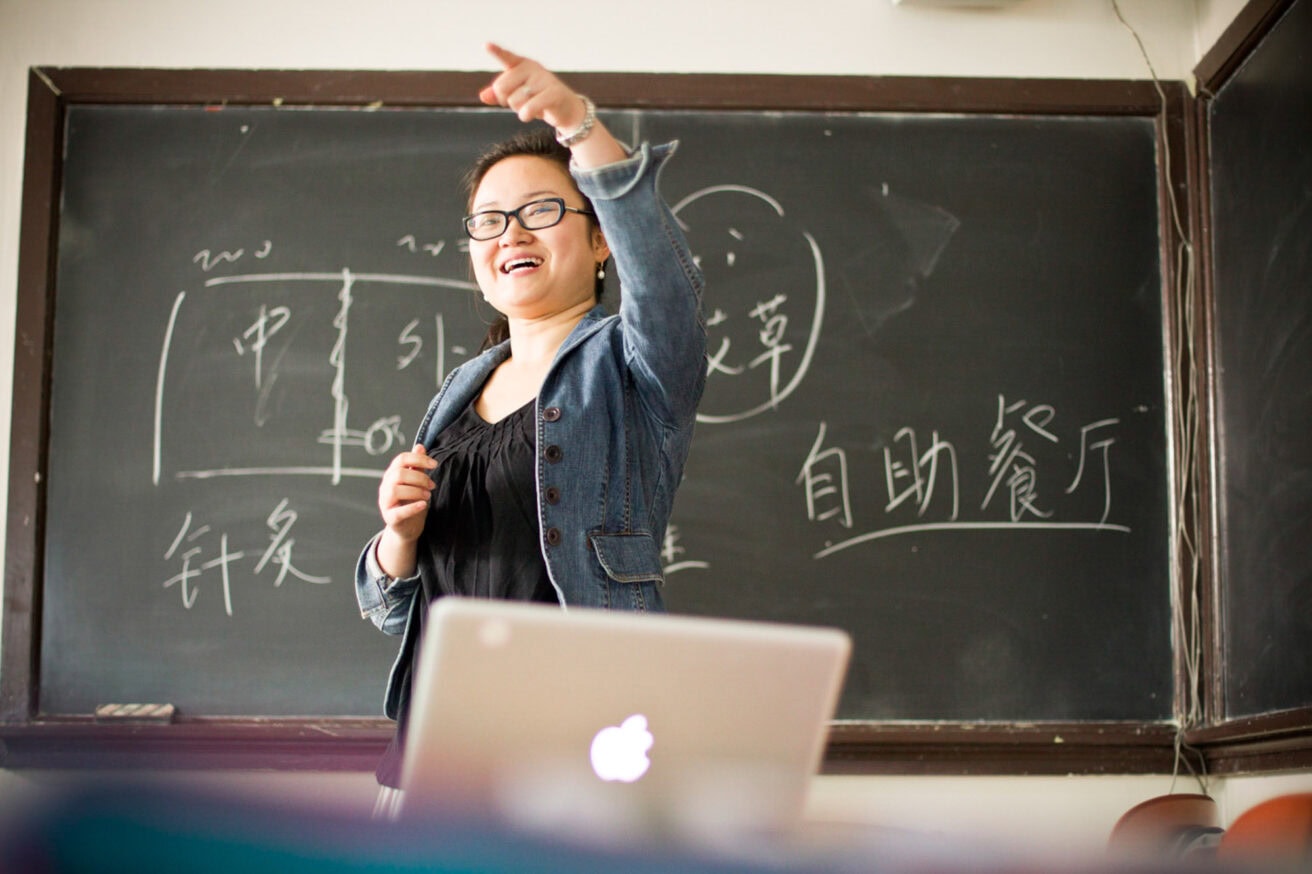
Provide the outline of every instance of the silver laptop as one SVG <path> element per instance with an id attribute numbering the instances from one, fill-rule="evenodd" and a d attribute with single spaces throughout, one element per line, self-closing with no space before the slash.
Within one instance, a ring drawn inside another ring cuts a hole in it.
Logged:
<path id="1" fill-rule="evenodd" d="M 639 614 L 465 598 L 442 598 L 430 607 L 416 673 L 402 776 L 404 818 L 438 814 L 497 818 L 520 825 L 614 835 L 785 830 L 799 823 L 811 779 L 818 769 L 850 654 L 849 635 L 837 629 L 659 614 Z"/>

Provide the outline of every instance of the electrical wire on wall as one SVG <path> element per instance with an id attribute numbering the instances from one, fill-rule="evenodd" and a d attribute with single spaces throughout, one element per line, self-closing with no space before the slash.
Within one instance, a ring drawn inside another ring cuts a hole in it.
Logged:
<path id="1" fill-rule="evenodd" d="M 1174 610 L 1175 635 L 1180 642 L 1187 684 L 1184 707 L 1175 735 L 1175 755 L 1171 789 L 1173 793 L 1182 762 L 1198 782 L 1202 793 L 1207 794 L 1207 776 L 1202 757 L 1185 743 L 1185 732 L 1202 721 L 1200 586 L 1201 582 L 1199 482 L 1196 473 L 1199 438 L 1199 420 L 1194 339 L 1198 308 L 1194 245 L 1183 221 L 1172 181 L 1171 154 L 1168 135 L 1166 95 L 1141 37 L 1124 16 L 1117 0 L 1110 0 L 1115 16 L 1134 38 L 1160 99 L 1160 124 L 1166 196 L 1176 237 L 1174 313 L 1175 337 L 1171 351 L 1176 365 L 1184 371 L 1177 376 L 1178 390 L 1173 408 L 1176 444 L 1173 482 L 1176 493 L 1173 508 L 1176 515 L 1174 531 L 1184 559 L 1179 563 L 1185 578 L 1178 594 L 1186 601 Z M 1189 753 L 1198 763 L 1197 770 L 1191 762 Z"/>

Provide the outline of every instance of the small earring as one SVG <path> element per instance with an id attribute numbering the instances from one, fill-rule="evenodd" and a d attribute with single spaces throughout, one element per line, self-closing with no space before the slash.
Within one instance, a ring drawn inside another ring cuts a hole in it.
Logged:
<path id="1" fill-rule="evenodd" d="M 598 264 L 598 267 L 596 277 L 599 280 L 604 280 L 606 277 L 606 272 L 603 263 Z"/>

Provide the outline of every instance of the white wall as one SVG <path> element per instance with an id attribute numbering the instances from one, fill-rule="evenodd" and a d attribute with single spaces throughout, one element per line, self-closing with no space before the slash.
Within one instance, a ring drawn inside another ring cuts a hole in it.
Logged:
<path id="1" fill-rule="evenodd" d="M 27 68 L 34 66 L 65 66 L 489 70 L 482 44 L 493 39 L 561 70 L 1087 78 L 1147 78 L 1147 66 L 1134 36 L 1118 18 L 1110 0 L 1021 0 L 997 10 L 950 10 L 872 0 L 670 0 L 659 3 L 503 0 L 490 4 L 428 0 L 228 0 L 221 4 L 163 0 L 0 0 L 0 459 L 8 455 Z M 821 778 L 811 808 L 819 818 L 1016 837 L 1020 833 L 1076 848 L 1100 846 L 1118 815 L 1139 800 L 1171 789 L 1169 776 L 1051 778 Z M 1120 10 L 1141 38 L 1158 77 L 1189 80 L 1192 67 L 1243 6 L 1243 0 L 1120 0 Z M 259 792 L 336 799 L 349 806 L 366 806 L 374 794 L 371 775 L 231 774 L 203 777 Z M 1272 792 L 1312 787 L 1312 774 L 1246 779 L 1234 784 L 1238 811 Z M 0 804 L 39 790 L 61 775 L 0 773 Z M 7 465 L 0 464 L 0 503 L 7 492 Z M 1226 785 L 1216 788 L 1224 810 Z"/>

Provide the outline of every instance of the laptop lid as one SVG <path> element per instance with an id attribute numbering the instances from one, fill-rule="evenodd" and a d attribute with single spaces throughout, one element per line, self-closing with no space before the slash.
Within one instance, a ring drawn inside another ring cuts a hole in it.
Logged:
<path id="1" fill-rule="evenodd" d="M 785 829 L 799 821 L 811 779 L 818 769 L 850 653 L 849 635 L 838 629 L 663 614 L 641 614 L 455 597 L 440 599 L 430 606 L 415 679 L 402 773 L 405 817 L 444 813 L 497 817 L 536 826 L 629 831 L 720 829 Z"/>

